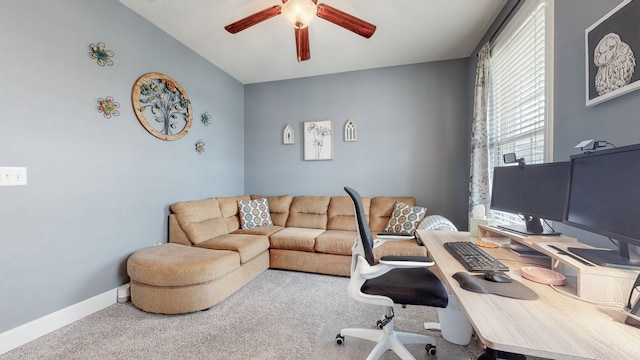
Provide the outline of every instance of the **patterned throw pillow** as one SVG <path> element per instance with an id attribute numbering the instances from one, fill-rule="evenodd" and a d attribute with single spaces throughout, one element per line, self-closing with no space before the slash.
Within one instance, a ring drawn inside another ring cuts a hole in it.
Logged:
<path id="1" fill-rule="evenodd" d="M 249 200 L 244 200 L 238 201 L 238 207 L 241 226 L 242 229 L 249 229 L 264 226 L 272 226 L 273 224 L 270 214 L 267 198 L 259 198 L 261 199 Z"/>
<path id="2" fill-rule="evenodd" d="M 422 221 L 426 214 L 427 208 L 417 206 L 413 206 L 400 202 L 396 202 L 390 218 L 384 230 L 386 232 L 406 232 L 413 233 L 416 229 L 417 225 Z"/>

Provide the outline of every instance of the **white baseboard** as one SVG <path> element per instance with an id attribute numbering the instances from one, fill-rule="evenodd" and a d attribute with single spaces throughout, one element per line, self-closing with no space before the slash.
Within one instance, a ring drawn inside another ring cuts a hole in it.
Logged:
<path id="1" fill-rule="evenodd" d="M 0 334 L 0 355 L 14 349 L 49 333 L 65 326 L 116 303 L 118 294 L 118 287 L 93 297 L 37 319 L 25 324 Z"/>

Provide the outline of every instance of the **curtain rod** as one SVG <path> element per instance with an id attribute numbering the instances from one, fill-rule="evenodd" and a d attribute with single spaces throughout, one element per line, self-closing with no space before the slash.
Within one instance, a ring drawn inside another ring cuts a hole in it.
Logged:
<path id="1" fill-rule="evenodd" d="M 506 24 L 511 18 L 511 17 L 514 12 L 524 0 L 516 0 L 516 2 L 510 10 L 509 12 L 499 25 L 490 38 L 488 42 L 491 43 L 497 35 L 501 32 L 503 28 Z"/>

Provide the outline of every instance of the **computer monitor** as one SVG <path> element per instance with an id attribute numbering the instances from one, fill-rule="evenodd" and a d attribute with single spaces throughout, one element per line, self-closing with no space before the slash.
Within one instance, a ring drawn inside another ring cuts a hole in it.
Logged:
<path id="1" fill-rule="evenodd" d="M 556 221 L 563 221 L 565 217 L 566 205 L 568 194 L 570 167 L 570 162 L 556 162 L 550 163 L 514 166 L 495 167 L 494 169 L 491 199 L 491 209 L 522 215 L 525 221 L 525 225 L 499 225 L 504 228 L 528 235 L 559 235 L 559 232 L 544 230 L 541 219 L 546 219 Z"/>
<path id="2" fill-rule="evenodd" d="M 628 244 L 640 246 L 640 144 L 571 156 L 571 181 L 566 223 L 585 230 L 606 236 L 617 241 L 618 250 L 568 248 L 570 251 L 599 265 L 620 268 L 640 269 L 640 261 L 630 260 Z"/>

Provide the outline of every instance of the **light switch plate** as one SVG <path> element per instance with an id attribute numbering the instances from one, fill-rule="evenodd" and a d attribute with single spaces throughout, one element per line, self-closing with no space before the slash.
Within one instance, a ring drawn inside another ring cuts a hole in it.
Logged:
<path id="1" fill-rule="evenodd" d="M 27 185 L 27 167 L 0 167 L 0 186 L 18 186 Z"/>

